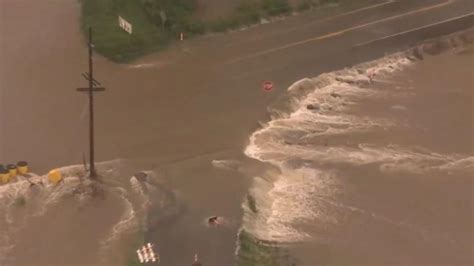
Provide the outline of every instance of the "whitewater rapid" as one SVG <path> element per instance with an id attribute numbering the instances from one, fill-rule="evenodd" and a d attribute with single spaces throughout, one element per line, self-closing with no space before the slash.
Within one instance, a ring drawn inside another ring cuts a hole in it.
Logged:
<path id="1" fill-rule="evenodd" d="M 273 166 L 275 170 L 269 170 L 266 174 L 254 177 L 249 193 L 256 203 L 257 213 L 250 206 L 248 198 L 243 203 L 244 215 L 242 229 L 252 234 L 256 239 L 283 244 L 299 242 L 319 237 L 306 230 L 308 226 L 314 227 L 318 225 L 322 231 L 341 223 L 346 211 L 359 213 L 381 222 L 405 226 L 403 221 L 395 221 L 368 210 L 363 210 L 338 201 L 345 188 L 338 177 L 338 168 L 376 165 L 380 173 L 404 173 L 424 175 L 441 172 L 450 173 L 473 171 L 474 157 L 466 154 L 436 152 L 424 147 L 387 143 L 371 143 L 369 138 L 366 142 L 350 141 L 350 137 L 365 134 L 388 134 L 395 129 L 412 127 L 412 125 L 375 115 L 363 115 L 351 111 L 355 108 L 360 108 L 357 103 L 362 99 L 375 101 L 392 97 L 413 97 L 417 90 L 407 81 L 398 86 L 397 74 L 415 67 L 418 61 L 423 60 L 423 46 L 408 51 L 397 53 L 383 58 L 338 71 L 322 74 L 317 77 L 299 80 L 289 87 L 286 94 L 288 103 L 284 109 L 268 108 L 273 118 L 251 135 L 249 143 L 244 152 L 247 156 Z M 406 106 L 395 104 L 386 108 L 394 112 L 405 112 Z M 380 86 L 391 87 L 390 91 L 379 89 Z"/>

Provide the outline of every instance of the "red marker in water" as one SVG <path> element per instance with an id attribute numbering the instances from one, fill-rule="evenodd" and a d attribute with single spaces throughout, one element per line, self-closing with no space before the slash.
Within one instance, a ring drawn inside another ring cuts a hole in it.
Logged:
<path id="1" fill-rule="evenodd" d="M 267 92 L 269 92 L 273 90 L 273 82 L 271 81 L 264 81 L 262 84 L 262 89 Z"/>

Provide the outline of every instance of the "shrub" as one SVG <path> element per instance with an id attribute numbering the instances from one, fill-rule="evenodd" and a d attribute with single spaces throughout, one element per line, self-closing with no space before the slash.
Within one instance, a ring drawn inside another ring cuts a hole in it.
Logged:
<path id="1" fill-rule="evenodd" d="M 209 26 L 212 31 L 219 32 L 223 32 L 230 29 L 234 29 L 239 27 L 241 25 L 239 21 L 233 17 L 229 17 L 231 18 L 221 18 L 210 23 L 210 26 Z"/>
<path id="2" fill-rule="evenodd" d="M 250 0 L 247 0 L 238 5 L 236 9 L 235 15 L 235 19 L 246 25 L 253 24 L 257 23 L 260 19 L 261 15 L 260 12 L 260 8 L 258 4 Z"/>
<path id="3" fill-rule="evenodd" d="M 194 34 L 204 34 L 206 31 L 206 26 L 203 22 L 195 20 L 194 20 L 187 22 L 187 24 L 185 26 L 185 31 Z"/>
<path id="4" fill-rule="evenodd" d="M 263 10 L 270 16 L 280 15 L 289 13 L 292 9 L 287 0 L 263 0 L 262 5 Z"/>
<path id="5" fill-rule="evenodd" d="M 178 33 L 186 30 L 191 23 L 192 16 L 196 8 L 196 0 L 142 0 L 145 12 L 150 16 L 156 25 L 162 25 L 161 11 L 166 15 L 165 28 L 174 33 Z M 194 29 L 196 28 L 190 27 Z"/>
<path id="6" fill-rule="evenodd" d="M 297 7 L 297 10 L 300 11 L 302 11 L 307 10 L 311 8 L 313 4 L 311 0 L 303 0 L 302 3 L 301 1 Z"/>
<path id="7" fill-rule="evenodd" d="M 257 213 L 258 212 L 257 207 L 256 201 L 254 197 L 249 194 L 248 196 L 247 194 L 247 197 L 248 205 L 251 211 L 255 213 Z"/>

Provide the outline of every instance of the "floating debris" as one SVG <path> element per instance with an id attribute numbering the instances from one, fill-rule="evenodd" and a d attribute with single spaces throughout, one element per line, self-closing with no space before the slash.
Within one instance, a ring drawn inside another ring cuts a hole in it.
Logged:
<path id="1" fill-rule="evenodd" d="M 160 258 L 159 257 L 158 253 L 154 253 L 156 252 L 152 249 L 154 245 L 150 243 L 145 244 L 142 248 L 137 250 L 137 255 L 140 262 L 140 263 L 157 262 L 159 263 Z"/>

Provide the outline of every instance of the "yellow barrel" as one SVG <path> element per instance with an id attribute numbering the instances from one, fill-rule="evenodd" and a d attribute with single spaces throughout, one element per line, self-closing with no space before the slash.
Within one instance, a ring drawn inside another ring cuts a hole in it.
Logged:
<path id="1" fill-rule="evenodd" d="M 57 184 L 62 180 L 62 176 L 60 171 L 56 169 L 54 169 L 49 172 L 47 176 L 50 183 Z"/>
<path id="2" fill-rule="evenodd" d="M 26 175 L 27 174 L 29 169 L 28 168 L 28 163 L 25 161 L 19 161 L 17 164 L 17 166 L 18 174 L 22 175 Z"/>
<path id="3" fill-rule="evenodd" d="M 11 179 L 15 178 L 17 175 L 17 166 L 13 164 L 9 164 L 7 167 Z"/>
<path id="4" fill-rule="evenodd" d="M 10 177 L 9 172 L 4 166 L 0 166 L 0 183 L 8 183 L 10 181 Z"/>

